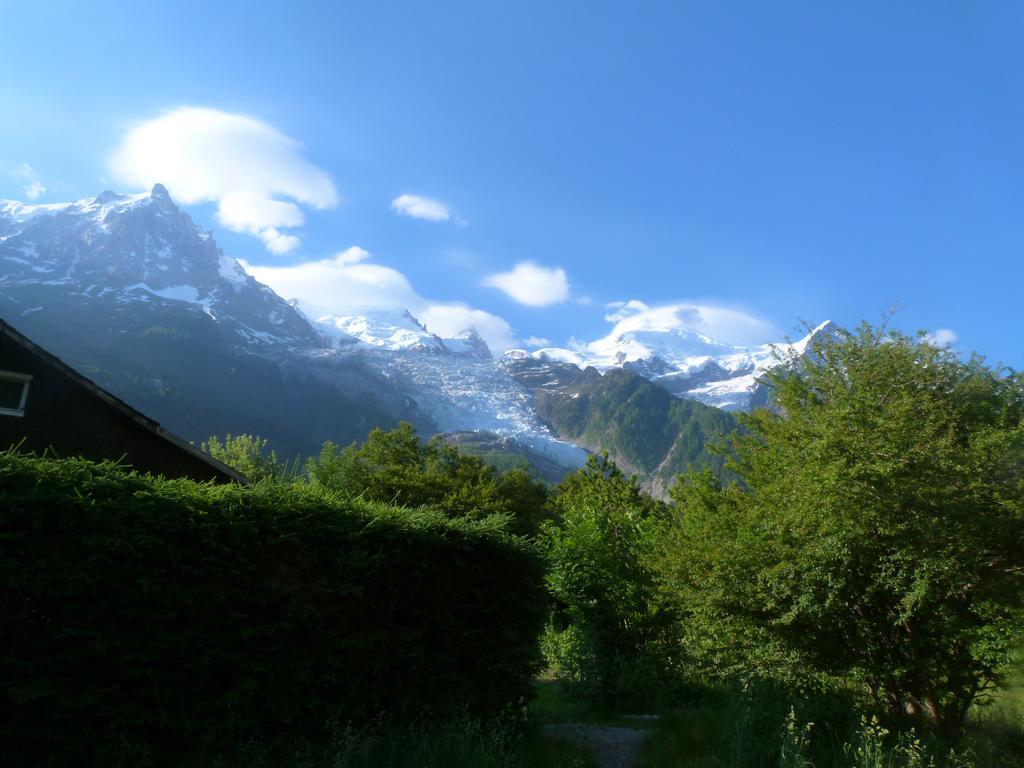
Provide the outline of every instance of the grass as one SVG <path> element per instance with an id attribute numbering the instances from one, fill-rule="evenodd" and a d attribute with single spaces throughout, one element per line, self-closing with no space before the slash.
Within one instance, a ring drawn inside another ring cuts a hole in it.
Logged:
<path id="1" fill-rule="evenodd" d="M 485 724 L 478 720 L 466 718 L 442 723 L 424 723 L 416 726 L 355 729 L 351 727 L 340 729 L 329 743 L 315 745 L 294 740 L 284 740 L 273 743 L 247 743 L 215 748 L 195 748 L 181 764 L 196 768 L 591 768 L 590 756 L 582 747 L 545 735 L 539 727 L 522 724 L 513 719 Z M 100 764 L 114 768 L 147 768 L 157 763 L 145 750 L 115 743 L 101 758 Z"/>
<path id="2" fill-rule="evenodd" d="M 329 746 L 244 744 L 229 753 L 196 755 L 188 764 L 203 768 L 464 768 L 592 768 L 593 760 L 584 748 L 545 734 L 540 724 L 573 722 L 653 728 L 636 768 L 1008 768 L 1024 765 L 1024 724 L 1020 717 L 1024 683 L 1023 674 L 1014 677 L 1001 692 L 997 705 L 977 711 L 972 718 L 966 738 L 953 757 L 948 746 L 928 737 L 920 738 L 910 730 L 897 734 L 858 710 L 850 697 L 838 695 L 793 701 L 778 689 L 763 687 L 747 690 L 712 686 L 654 722 L 635 720 L 589 705 L 573 694 L 571 685 L 549 675 L 535 682 L 536 697 L 528 706 L 525 726 L 512 720 L 485 725 L 470 719 L 399 729 L 341 730 Z M 110 765 L 145 766 L 138 757 L 114 762 Z"/>
<path id="3" fill-rule="evenodd" d="M 1013 666 L 1002 686 L 997 691 L 994 704 L 1000 710 L 1006 713 L 1024 715 L 1024 647 L 1017 649 Z"/>
<path id="4" fill-rule="evenodd" d="M 842 695 L 819 696 L 797 700 L 770 686 L 747 689 L 710 687 L 703 695 L 665 715 L 646 744 L 636 768 L 1018 768 L 1024 764 L 1024 721 L 1019 714 L 996 707 L 979 708 L 972 716 L 962 740 L 954 746 L 927 731 L 917 730 L 909 723 L 884 723 L 858 707 L 855 701 Z"/>
<path id="5" fill-rule="evenodd" d="M 556 724 L 561 723 L 584 723 L 594 725 L 624 727 L 639 729 L 645 729 L 653 727 L 655 721 L 628 716 L 632 714 L 650 714 L 648 713 L 621 713 L 608 708 L 591 704 L 573 692 L 573 684 L 550 675 L 546 675 L 534 682 L 535 697 L 528 707 L 528 720 L 532 722 Z"/>
<path id="6" fill-rule="evenodd" d="M 537 696 L 529 707 L 529 721 L 554 723 L 577 722 L 653 729 L 635 768 L 1019 768 L 1024 765 L 1024 653 L 990 706 L 979 706 L 972 712 L 963 737 L 955 746 L 909 721 L 883 722 L 874 717 L 852 690 L 809 696 L 795 696 L 778 687 L 761 685 L 745 688 L 710 684 L 692 688 L 686 698 L 663 713 L 657 721 L 639 721 L 590 705 L 574 693 L 573 685 L 549 674 L 534 683 Z"/>
<path id="7" fill-rule="evenodd" d="M 588 768 L 587 755 L 574 745 L 547 737 L 537 728 L 519 729 L 514 723 L 483 726 L 477 721 L 455 721 L 442 727 L 432 726 L 400 732 L 358 735 L 344 743 L 344 760 L 328 763 L 333 768 L 442 768 Z"/>
<path id="8" fill-rule="evenodd" d="M 926 730 L 918 732 L 910 722 L 886 723 L 876 720 L 851 691 L 799 698 L 768 684 L 745 689 L 711 684 L 696 689 L 685 701 L 662 713 L 658 721 L 637 721 L 589 704 L 574 694 L 573 685 L 549 674 L 534 683 L 537 696 L 529 706 L 528 717 L 531 722 L 565 723 L 570 722 L 652 728 L 636 768 L 1019 768 L 1024 765 L 1024 663 L 1019 664 L 999 691 L 993 705 L 974 709 L 962 740 L 954 747 Z"/>
<path id="9" fill-rule="evenodd" d="M 580 700 L 571 698 L 569 683 L 555 677 L 547 675 L 534 682 L 535 697 L 528 706 L 528 720 L 540 723 L 560 723 L 585 721 L 591 716 L 591 712 Z"/>
<path id="10" fill-rule="evenodd" d="M 535 682 L 536 698 L 528 705 L 525 721 L 512 717 L 486 724 L 468 718 L 401 728 L 340 729 L 329 744 L 317 746 L 294 742 L 234 745 L 228 751 L 195 749 L 185 764 L 199 768 L 460 768 L 593 768 L 593 759 L 585 748 L 545 734 L 541 724 L 575 722 L 653 729 L 635 768 L 1019 768 L 1024 762 L 1024 667 L 1001 690 L 995 704 L 973 712 L 964 738 L 954 749 L 933 735 L 918 734 L 911 727 L 880 723 L 859 707 L 853 695 L 840 693 L 799 698 L 767 684 L 746 689 L 708 685 L 656 721 L 639 721 L 587 705 L 568 684 L 550 675 Z M 111 750 L 102 765 L 144 768 L 152 764 L 145 752 L 124 748 Z"/>

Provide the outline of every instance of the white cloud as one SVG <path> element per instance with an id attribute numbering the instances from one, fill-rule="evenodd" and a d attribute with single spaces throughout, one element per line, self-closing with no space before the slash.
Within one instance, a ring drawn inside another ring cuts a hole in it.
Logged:
<path id="1" fill-rule="evenodd" d="M 248 273 L 286 299 L 297 299 L 303 310 L 311 316 L 336 315 L 342 316 L 368 309 L 407 309 L 431 331 L 442 337 L 452 337 L 466 330 L 475 330 L 496 353 L 515 346 L 514 333 L 509 323 L 500 317 L 461 303 L 430 300 L 419 295 L 404 274 L 390 267 L 366 262 L 371 256 L 364 248 L 353 246 L 327 259 L 288 266 L 258 266 L 243 261 L 242 265 Z"/>
<path id="2" fill-rule="evenodd" d="M 448 208 L 443 202 L 429 197 L 407 194 L 403 194 L 392 200 L 390 208 L 398 214 L 424 220 L 438 222 L 447 221 L 452 217 Z"/>
<path id="3" fill-rule="evenodd" d="M 470 307 L 459 302 L 449 303 L 430 303 L 426 306 L 413 312 L 429 330 L 444 338 L 452 337 L 467 329 L 475 330 L 485 341 L 494 353 L 499 353 L 516 346 L 514 335 L 511 326 L 501 317 Z"/>
<path id="4" fill-rule="evenodd" d="M 542 348 L 551 346 L 551 341 L 547 338 L 535 336 L 531 336 L 522 340 L 524 345 L 529 348 Z"/>
<path id="5" fill-rule="evenodd" d="M 604 316 L 605 321 L 614 323 L 636 314 L 649 311 L 650 307 L 645 303 L 638 300 L 631 300 L 627 302 L 620 301 L 608 303 L 605 308 L 610 312 Z"/>
<path id="6" fill-rule="evenodd" d="M 355 264 L 369 259 L 371 255 L 368 251 L 358 246 L 352 246 L 347 249 L 336 254 L 334 259 L 342 264 Z"/>
<path id="7" fill-rule="evenodd" d="M 951 346 L 959 339 L 958 334 L 950 329 L 941 328 L 929 333 L 924 336 L 924 341 L 933 346 L 942 348 Z"/>
<path id="8" fill-rule="evenodd" d="M 678 328 L 692 330 L 718 341 L 738 345 L 756 345 L 780 340 L 783 334 L 773 324 L 740 310 L 707 304 L 691 303 L 681 303 L 652 307 L 638 299 L 624 302 L 614 302 L 605 306 L 610 311 L 605 316 L 605 321 L 616 324 L 608 337 L 616 337 L 625 333 L 649 330 L 662 330 Z"/>
<path id="9" fill-rule="evenodd" d="M 300 239 L 296 236 L 283 233 L 275 227 L 268 227 L 260 232 L 259 235 L 264 242 L 268 250 L 275 255 L 284 255 L 296 249 L 301 243 Z"/>
<path id="10" fill-rule="evenodd" d="M 38 174 L 32 166 L 28 162 L 23 162 L 9 172 L 11 176 L 20 181 L 23 185 L 23 194 L 30 200 L 36 200 L 46 193 L 47 187 L 43 185 Z"/>
<path id="11" fill-rule="evenodd" d="M 569 298 L 570 287 L 565 270 L 561 268 L 548 268 L 540 266 L 530 260 L 517 264 L 511 271 L 489 275 L 483 282 L 485 286 L 497 288 L 505 293 L 515 301 L 528 306 L 541 307 L 563 302 Z"/>
<path id="12" fill-rule="evenodd" d="M 216 201 L 218 220 L 231 230 L 259 236 L 273 254 L 285 254 L 297 248 L 300 242 L 296 235 L 282 231 L 302 226 L 305 220 L 300 204 L 323 210 L 337 205 L 338 195 L 329 175 L 302 157 L 300 144 L 268 124 L 250 117 L 205 108 L 182 107 L 131 127 L 108 161 L 114 180 L 129 186 L 147 188 L 161 182 L 173 197 L 184 205 Z"/>
<path id="13" fill-rule="evenodd" d="M 243 262 L 244 267 L 248 273 L 286 299 L 298 299 L 307 313 L 315 315 L 330 314 L 342 314 L 360 308 L 375 308 L 412 307 L 421 301 L 407 278 L 400 271 L 381 265 L 364 263 L 370 254 L 357 246 L 341 252 L 332 258 L 286 266 L 259 266 Z"/>

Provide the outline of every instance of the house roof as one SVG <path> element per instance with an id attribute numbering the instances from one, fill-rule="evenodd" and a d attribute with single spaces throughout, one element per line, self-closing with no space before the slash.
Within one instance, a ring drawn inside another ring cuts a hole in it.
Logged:
<path id="1" fill-rule="evenodd" d="M 0 320 L 0 334 L 12 340 L 117 410 L 146 430 L 205 463 L 218 472 L 236 482 L 247 484 L 248 480 L 239 472 L 202 451 L 187 441 L 163 427 L 155 420 L 148 417 L 101 387 L 49 352 L 29 339 L 3 320 Z"/>

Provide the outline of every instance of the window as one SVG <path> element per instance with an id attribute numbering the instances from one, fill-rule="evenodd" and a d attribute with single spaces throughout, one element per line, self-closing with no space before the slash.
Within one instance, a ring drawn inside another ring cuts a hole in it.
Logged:
<path id="1" fill-rule="evenodd" d="M 24 416 L 29 387 L 32 378 L 30 375 L 0 371 L 0 416 Z"/>

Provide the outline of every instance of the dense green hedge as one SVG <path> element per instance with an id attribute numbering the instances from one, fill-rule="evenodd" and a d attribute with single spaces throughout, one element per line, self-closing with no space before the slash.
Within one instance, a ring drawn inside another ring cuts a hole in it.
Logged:
<path id="1" fill-rule="evenodd" d="M 90 761 L 92 746 L 112 736 L 150 745 L 170 760 L 179 749 L 203 742 L 299 733 L 313 737 L 333 724 L 461 709 L 481 713 L 497 711 L 527 693 L 544 606 L 542 565 L 529 545 L 504 533 L 497 523 L 452 521 L 442 514 L 343 501 L 315 488 L 270 484 L 253 487 L 200 485 L 130 474 L 110 464 L 29 458 L 0 453 L 0 747 L 37 764 L 45 751 L 62 763 Z"/>

